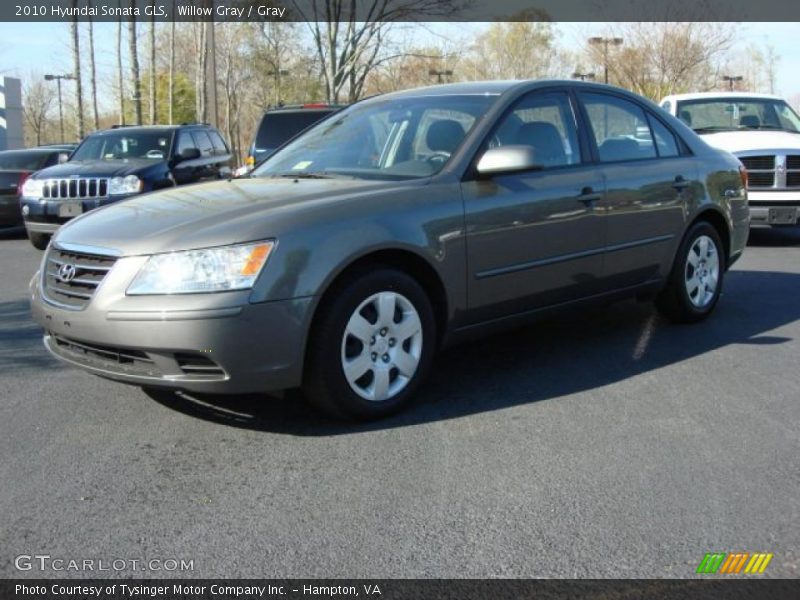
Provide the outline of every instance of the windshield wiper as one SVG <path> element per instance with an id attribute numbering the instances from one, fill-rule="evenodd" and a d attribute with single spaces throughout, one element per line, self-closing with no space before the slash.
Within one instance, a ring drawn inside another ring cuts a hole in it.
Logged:
<path id="1" fill-rule="evenodd" d="M 304 172 L 300 171 L 298 172 L 284 172 L 271 175 L 275 177 L 297 179 L 327 179 L 339 177 L 342 177 L 342 175 L 335 173 L 325 171 L 309 172 Z"/>
<path id="2" fill-rule="evenodd" d="M 721 126 L 708 126 L 706 127 L 692 128 L 696 133 L 709 132 L 734 131 L 739 129 L 735 127 Z"/>
<path id="3" fill-rule="evenodd" d="M 785 127 L 778 126 L 772 125 L 758 125 L 760 126 L 747 127 L 749 126 L 740 127 L 743 129 L 756 129 L 767 130 L 784 131 L 792 133 L 800 133 L 799 131 Z"/>

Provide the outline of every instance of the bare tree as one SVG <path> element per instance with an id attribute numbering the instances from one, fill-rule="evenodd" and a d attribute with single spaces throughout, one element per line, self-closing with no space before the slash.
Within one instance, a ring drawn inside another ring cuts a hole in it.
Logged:
<path id="1" fill-rule="evenodd" d="M 141 81 L 137 49 L 137 44 L 136 23 L 135 19 L 131 18 L 128 23 L 129 39 L 129 47 L 131 67 L 131 74 L 133 86 L 133 98 L 135 114 L 135 125 L 142 125 L 142 112 Z M 135 8 L 136 4 L 136 0 L 131 0 L 131 8 Z"/>
<path id="2" fill-rule="evenodd" d="M 171 21 L 170 34 L 170 39 L 169 43 L 170 47 L 169 68 L 168 97 L 168 116 L 169 124 L 174 124 L 174 105 L 175 83 L 175 70 L 176 48 L 176 23 L 174 19 Z M 175 14 L 175 0 L 173 0 L 172 7 L 173 14 Z"/>
<path id="3" fill-rule="evenodd" d="M 85 127 L 83 112 L 83 97 L 80 54 L 80 41 L 78 17 L 74 16 L 71 22 L 71 37 L 72 47 L 73 69 L 76 85 L 77 136 L 79 140 L 84 137 Z M 76 10 L 78 6 L 78 0 L 73 0 L 72 5 Z"/>
<path id="4" fill-rule="evenodd" d="M 56 93 L 53 88 L 45 83 L 40 73 L 32 73 L 25 80 L 26 84 L 23 89 L 23 110 L 25 122 L 28 128 L 33 134 L 31 142 L 37 146 L 42 144 L 48 124 L 48 116 L 56 101 Z"/>
<path id="5" fill-rule="evenodd" d="M 157 120 L 157 112 L 156 69 L 156 57 L 155 12 L 153 9 L 149 31 L 149 51 L 149 102 L 150 106 L 149 117 L 150 124 L 156 124 Z M 155 9 L 155 0 L 153 0 L 152 5 Z"/>
<path id="6" fill-rule="evenodd" d="M 122 52 L 122 20 L 120 19 L 117 23 L 117 76 L 118 82 L 119 121 L 120 126 L 125 124 L 125 95 L 124 76 Z"/>
<path id="7" fill-rule="evenodd" d="M 328 102 L 339 102 L 346 92 L 349 102 L 357 100 L 362 94 L 367 77 L 375 68 L 387 61 L 400 57 L 401 53 L 384 53 L 389 32 L 394 23 L 412 18 L 421 19 L 448 14 L 461 3 L 457 0 L 440 0 L 434 3 L 427 0 L 365 0 L 358 3 L 354 0 L 311 0 L 303 3 L 293 2 L 297 14 L 306 23 L 311 34 L 322 71 Z"/>
<path id="8" fill-rule="evenodd" d="M 89 56 L 90 64 L 90 81 L 92 102 L 93 114 L 93 125 L 95 130 L 100 128 L 97 95 L 96 70 L 94 42 L 94 33 L 93 22 L 90 16 L 88 22 L 89 46 L 90 52 Z M 91 0 L 88 5 L 91 6 Z"/>
<path id="9" fill-rule="evenodd" d="M 207 122 L 207 110 L 205 81 L 207 62 L 207 42 L 206 37 L 208 34 L 206 22 L 195 23 L 195 54 L 196 58 L 195 65 L 195 99 L 196 105 L 195 118 L 200 122 Z"/>

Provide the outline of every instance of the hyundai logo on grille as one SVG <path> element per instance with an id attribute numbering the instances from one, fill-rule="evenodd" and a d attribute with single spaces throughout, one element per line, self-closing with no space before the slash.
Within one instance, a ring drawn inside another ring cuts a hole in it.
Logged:
<path id="1" fill-rule="evenodd" d="M 64 283 L 68 283 L 74 279 L 76 275 L 76 269 L 75 265 L 69 263 L 65 263 L 60 266 L 57 273 L 58 280 Z"/>

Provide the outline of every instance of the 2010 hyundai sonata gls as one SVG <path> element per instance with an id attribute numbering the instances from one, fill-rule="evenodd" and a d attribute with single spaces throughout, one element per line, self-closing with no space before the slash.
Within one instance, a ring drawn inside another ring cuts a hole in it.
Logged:
<path id="1" fill-rule="evenodd" d="M 582 82 L 495 82 L 446 85 L 402 92 L 365 100 L 327 119 L 279 151 L 248 178 L 156 192 L 88 213 L 59 230 L 31 284 L 33 315 L 46 331 L 44 344 L 58 358 L 102 376 L 136 385 L 213 393 L 237 393 L 303 387 L 311 401 L 335 414 L 370 419 L 395 411 L 409 399 L 429 369 L 438 346 L 463 334 L 508 324 L 552 309 L 629 296 L 655 297 L 658 308 L 675 321 L 698 321 L 710 314 L 719 299 L 725 270 L 741 255 L 749 226 L 744 171 L 735 157 L 706 145 L 686 126 L 645 99 L 615 88 Z"/>

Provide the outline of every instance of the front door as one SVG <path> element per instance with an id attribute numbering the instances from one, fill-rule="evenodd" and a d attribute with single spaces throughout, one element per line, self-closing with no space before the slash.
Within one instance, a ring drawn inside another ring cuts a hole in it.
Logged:
<path id="1" fill-rule="evenodd" d="M 485 147 L 522 144 L 533 147 L 538 166 L 533 170 L 465 181 L 462 185 L 466 217 L 468 272 L 468 299 L 471 321 L 481 321 L 569 301 L 596 293 L 601 273 L 605 240 L 605 227 L 601 209 L 604 193 L 603 178 L 597 166 L 584 164 L 578 135 L 574 108 L 568 93 L 559 91 L 538 91 L 526 95 L 517 102 L 490 135 Z"/>

